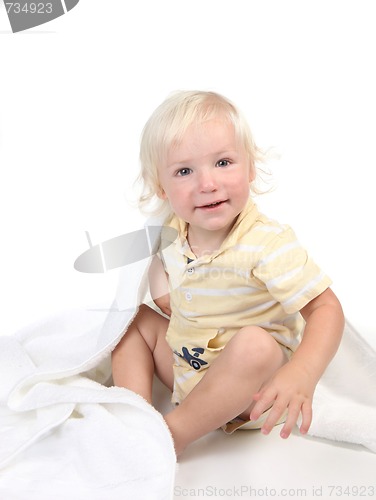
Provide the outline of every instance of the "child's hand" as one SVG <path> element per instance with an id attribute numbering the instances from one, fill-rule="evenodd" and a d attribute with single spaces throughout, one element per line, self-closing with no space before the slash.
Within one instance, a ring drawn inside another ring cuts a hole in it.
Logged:
<path id="1" fill-rule="evenodd" d="M 272 406 L 270 413 L 262 427 L 262 433 L 268 434 L 286 410 L 288 411 L 287 418 L 280 434 L 281 438 L 288 438 L 299 417 L 300 413 L 302 414 L 302 423 L 299 431 L 303 434 L 307 433 L 312 421 L 312 400 L 314 391 L 316 384 L 303 368 L 294 364 L 290 361 L 276 372 L 275 376 L 252 398 L 256 401 L 256 404 L 251 412 L 250 420 L 257 420 L 261 415 L 265 411 Z"/>

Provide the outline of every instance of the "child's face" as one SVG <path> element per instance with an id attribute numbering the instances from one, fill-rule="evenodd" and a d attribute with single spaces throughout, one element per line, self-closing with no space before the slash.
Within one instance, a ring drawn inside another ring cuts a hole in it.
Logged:
<path id="1" fill-rule="evenodd" d="M 244 207 L 249 197 L 250 183 L 254 178 L 254 170 L 243 146 L 241 146 L 236 138 L 233 125 L 224 120 L 213 119 L 199 125 L 193 125 L 189 127 L 180 144 L 168 151 L 165 163 L 160 166 L 158 170 L 160 183 L 162 188 L 161 198 L 169 200 L 172 210 L 181 218 L 189 224 L 190 235 L 194 231 L 213 231 L 226 237 L 231 228 L 235 219 Z"/>

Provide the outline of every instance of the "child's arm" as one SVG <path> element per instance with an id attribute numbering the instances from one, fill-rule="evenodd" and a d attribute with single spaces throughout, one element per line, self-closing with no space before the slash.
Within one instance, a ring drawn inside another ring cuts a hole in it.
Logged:
<path id="1" fill-rule="evenodd" d="M 170 297 L 168 283 L 168 276 L 165 271 L 162 263 L 159 257 L 156 254 L 153 259 L 149 268 L 148 275 L 151 295 L 154 302 L 161 310 L 164 313 L 169 316 L 171 316 L 170 301 Z"/>
<path id="2" fill-rule="evenodd" d="M 253 398 L 257 402 L 251 413 L 251 419 L 255 421 L 267 408 L 274 406 L 262 429 L 263 433 L 268 434 L 284 411 L 288 408 L 288 416 L 281 432 L 281 437 L 285 438 L 289 436 L 301 412 L 303 420 L 300 429 L 302 434 L 307 433 L 312 420 L 312 404 L 313 394 L 317 383 L 339 347 L 344 327 L 344 318 L 341 306 L 337 298 L 330 288 L 329 288 L 300 310 L 306 324 L 302 342 L 288 363 L 278 370 L 275 375 Z"/>

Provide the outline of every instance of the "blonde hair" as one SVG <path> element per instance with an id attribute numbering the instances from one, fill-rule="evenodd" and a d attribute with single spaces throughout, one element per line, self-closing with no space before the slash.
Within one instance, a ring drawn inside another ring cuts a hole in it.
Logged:
<path id="1" fill-rule="evenodd" d="M 139 198 L 139 207 L 144 212 L 157 214 L 168 211 L 168 201 L 161 200 L 158 196 L 161 192 L 161 187 L 158 176 L 158 167 L 164 159 L 169 149 L 179 144 L 190 125 L 203 123 L 208 120 L 220 117 L 227 120 L 233 124 L 237 138 L 244 147 L 249 157 L 253 170 L 257 162 L 263 161 L 263 155 L 254 142 L 249 126 L 241 113 L 233 103 L 222 95 L 213 92 L 201 91 L 177 91 L 171 95 L 152 113 L 143 130 L 141 138 L 140 153 L 141 170 L 139 179 L 142 183 L 142 192 Z M 252 186 L 252 190 L 256 193 L 260 192 Z"/>

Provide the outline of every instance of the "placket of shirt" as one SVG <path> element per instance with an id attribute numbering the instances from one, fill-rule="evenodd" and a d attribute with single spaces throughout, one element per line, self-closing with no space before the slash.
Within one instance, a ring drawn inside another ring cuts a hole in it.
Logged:
<path id="1" fill-rule="evenodd" d="M 198 267 L 207 265 L 211 263 L 218 255 L 225 250 L 221 247 L 217 252 L 199 257 L 196 257 L 193 253 L 186 239 L 181 246 L 179 250 L 185 260 L 185 275 L 189 277 L 193 276 L 196 271 Z M 184 279 L 184 289 L 185 287 L 184 298 L 188 303 L 192 301 L 194 292 L 189 289 L 189 280 Z"/>

